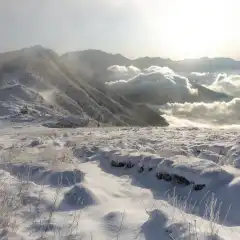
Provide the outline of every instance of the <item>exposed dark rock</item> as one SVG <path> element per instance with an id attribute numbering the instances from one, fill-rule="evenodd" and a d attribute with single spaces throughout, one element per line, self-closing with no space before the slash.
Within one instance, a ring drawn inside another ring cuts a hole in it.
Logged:
<path id="1" fill-rule="evenodd" d="M 20 111 L 21 114 L 28 114 L 28 112 L 29 112 L 27 107 L 25 106 L 21 108 Z"/>
<path id="2" fill-rule="evenodd" d="M 172 176 L 170 174 L 161 172 L 158 172 L 156 175 L 157 178 L 161 180 L 162 179 L 166 181 L 171 181 L 172 180 Z"/>
<path id="3" fill-rule="evenodd" d="M 126 167 L 127 168 L 133 168 L 135 166 L 132 162 L 128 161 L 130 162 L 127 162 Z"/>
<path id="4" fill-rule="evenodd" d="M 121 162 L 119 162 L 111 161 L 111 166 L 114 167 L 124 167 L 125 165 L 125 163 Z"/>
<path id="5" fill-rule="evenodd" d="M 172 180 L 176 183 L 181 184 L 190 185 L 190 181 L 189 181 L 184 177 L 174 174 L 172 177 L 173 179 Z"/>
<path id="6" fill-rule="evenodd" d="M 29 145 L 29 147 L 35 147 L 41 144 L 41 141 L 37 139 L 35 140 L 33 140 Z"/>
<path id="7" fill-rule="evenodd" d="M 163 179 L 166 181 L 171 181 L 172 180 L 172 176 L 170 174 L 164 173 L 163 175 Z"/>
<path id="8" fill-rule="evenodd" d="M 141 173 L 144 171 L 144 167 L 143 166 L 139 168 L 138 172 Z"/>
<path id="9" fill-rule="evenodd" d="M 193 190 L 198 191 L 203 189 L 203 187 L 204 189 L 206 185 L 204 184 L 196 184 L 193 186 Z"/>
<path id="10" fill-rule="evenodd" d="M 157 178 L 161 180 L 163 179 L 163 173 L 157 172 L 156 175 Z"/>

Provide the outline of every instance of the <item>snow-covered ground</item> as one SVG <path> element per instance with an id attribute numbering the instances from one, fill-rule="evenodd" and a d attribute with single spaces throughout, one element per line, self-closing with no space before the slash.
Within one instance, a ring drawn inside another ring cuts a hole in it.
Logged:
<path id="1" fill-rule="evenodd" d="M 116 239 L 176 240 L 183 239 L 201 240 L 206 239 L 240 239 L 240 210 L 239 206 L 240 192 L 240 151 L 239 128 L 199 128 L 195 127 L 141 128 L 102 128 L 52 129 L 39 126 L 29 126 L 19 127 L 7 126 L 0 129 L 0 195 L 0 238 L 5 239 L 93 239 L 101 240 Z"/>

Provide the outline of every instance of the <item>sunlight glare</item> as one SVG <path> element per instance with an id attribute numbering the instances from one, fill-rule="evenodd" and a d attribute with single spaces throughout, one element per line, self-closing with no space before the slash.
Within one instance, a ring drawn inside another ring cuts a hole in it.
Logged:
<path id="1" fill-rule="evenodd" d="M 159 5 L 160 13 L 157 13 L 158 16 L 154 15 L 159 19 L 158 32 L 160 44 L 164 47 L 166 51 L 170 52 L 173 57 L 182 58 L 195 58 L 203 56 L 210 56 L 215 55 L 219 52 L 221 52 L 222 44 L 228 33 L 231 33 L 232 29 L 226 26 L 231 26 L 231 12 L 226 5 L 226 1 L 214 0 L 209 1 L 205 0 L 200 1 L 196 0 L 185 0 L 177 1 L 171 0 L 167 3 L 165 2 Z"/>

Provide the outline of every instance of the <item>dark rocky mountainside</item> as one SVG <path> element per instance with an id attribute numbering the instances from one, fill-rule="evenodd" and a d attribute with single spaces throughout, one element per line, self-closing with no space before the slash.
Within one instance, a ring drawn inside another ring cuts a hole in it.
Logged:
<path id="1" fill-rule="evenodd" d="M 95 124 L 100 121 L 102 124 L 123 126 L 132 125 L 145 126 L 150 125 L 167 126 L 167 122 L 158 113 L 143 105 L 134 104 L 128 101 L 123 97 L 107 89 L 104 84 L 100 84 L 96 79 L 80 70 L 81 68 L 85 69 L 85 66 L 80 64 L 78 72 L 74 71 L 55 53 L 51 50 L 36 45 L 35 47 L 27 48 L 17 51 L 0 54 L 0 91 L 4 94 L 0 96 L 1 100 L 0 113 L 1 116 L 16 116 L 19 111 L 23 106 L 28 106 L 29 112 L 32 118 L 60 118 L 68 116 L 80 117 L 78 119 L 88 119 L 88 122 Z"/>

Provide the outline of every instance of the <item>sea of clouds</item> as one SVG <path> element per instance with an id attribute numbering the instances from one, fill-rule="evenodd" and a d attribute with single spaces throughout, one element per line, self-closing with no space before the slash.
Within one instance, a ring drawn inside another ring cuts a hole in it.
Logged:
<path id="1" fill-rule="evenodd" d="M 206 123 L 226 125 L 240 124 L 240 75 L 235 75 L 224 73 L 212 73 L 204 72 L 200 73 L 196 72 L 186 73 L 177 73 L 167 67 L 152 66 L 145 69 L 140 69 L 133 66 L 121 66 L 115 65 L 107 68 L 109 81 L 106 83 L 109 87 L 122 93 L 137 93 L 141 94 L 144 91 L 158 91 L 160 95 L 170 97 L 172 101 L 161 106 L 159 108 L 169 120 L 173 119 L 177 119 L 180 121 L 184 119 L 201 123 Z M 192 103 L 188 102 L 182 102 L 181 99 L 187 99 L 185 95 L 191 95 L 198 94 L 198 90 L 193 87 L 193 82 L 197 83 L 216 92 L 221 92 L 233 97 L 231 101 L 227 102 L 217 101 L 211 103 L 197 102 Z"/>
<path id="2" fill-rule="evenodd" d="M 126 94 L 134 93 L 134 94 L 146 92 L 157 91 L 162 96 L 166 96 L 171 97 L 172 102 L 177 102 L 181 101 L 184 96 L 192 95 L 197 94 L 197 89 L 194 89 L 191 84 L 187 78 L 176 73 L 174 71 L 167 67 L 152 66 L 148 68 L 141 70 L 133 66 L 126 67 L 122 66 L 115 66 L 108 67 L 108 79 L 111 79 L 106 84 L 111 88 L 121 93 Z"/>
<path id="3" fill-rule="evenodd" d="M 225 93 L 234 97 L 240 97 L 240 75 L 229 75 L 225 73 L 221 74 L 218 74 L 215 81 L 210 85 L 207 85 L 207 87 L 215 91 L 221 92 Z"/>
<path id="4" fill-rule="evenodd" d="M 228 125 L 240 124 L 240 75 L 234 75 L 223 73 L 214 74 L 216 79 L 212 82 L 212 78 L 209 78 L 209 82 L 203 85 L 213 91 L 225 93 L 235 98 L 228 102 L 222 102 L 202 103 L 204 102 L 196 103 L 169 103 L 159 108 L 168 116 L 173 116 L 182 119 L 187 119 L 200 122 L 206 122 L 215 124 Z M 201 77 L 205 78 L 206 74 Z"/>

